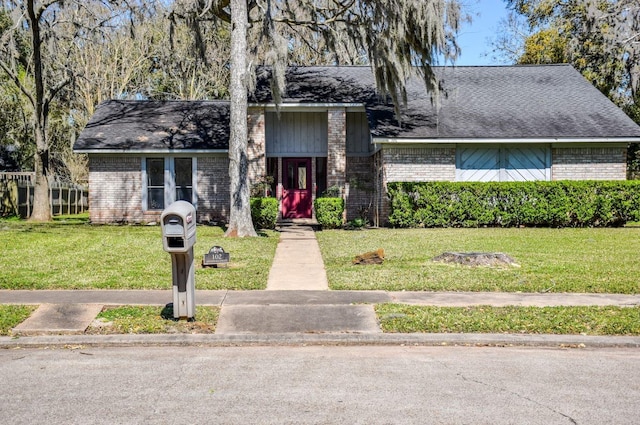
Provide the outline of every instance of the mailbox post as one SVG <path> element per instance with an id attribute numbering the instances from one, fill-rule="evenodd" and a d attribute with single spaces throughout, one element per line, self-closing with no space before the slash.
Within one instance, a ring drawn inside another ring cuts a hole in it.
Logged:
<path id="1" fill-rule="evenodd" d="M 185 201 L 176 201 L 163 211 L 161 218 L 161 222 L 164 250 L 171 254 L 172 262 L 173 297 L 173 314 L 176 319 L 182 318 L 191 319 L 195 317 L 195 272 L 193 247 L 196 241 L 196 213 L 193 205 Z"/>

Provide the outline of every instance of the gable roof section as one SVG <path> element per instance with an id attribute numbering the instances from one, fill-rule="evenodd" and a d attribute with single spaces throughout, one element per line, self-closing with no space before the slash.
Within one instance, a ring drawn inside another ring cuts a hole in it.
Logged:
<path id="1" fill-rule="evenodd" d="M 373 75 L 369 67 L 298 67 L 289 69 L 287 75 L 287 92 L 283 99 L 283 103 L 361 103 L 365 105 L 373 138 L 426 139 L 458 140 L 463 139 L 615 139 L 640 137 L 640 128 L 620 109 L 594 87 L 570 65 L 545 65 L 537 66 L 433 67 L 441 89 L 438 98 L 426 91 L 423 80 L 415 75 L 407 83 L 407 105 L 401 109 L 401 121 L 397 121 L 392 102 L 383 100 L 376 91 Z M 272 99 L 263 75 L 252 99 L 258 103 L 270 103 Z"/>
<path id="2" fill-rule="evenodd" d="M 438 99 L 426 91 L 423 80 L 416 75 L 407 81 L 407 105 L 401 109 L 401 122 L 397 120 L 392 103 L 378 94 L 370 67 L 294 67 L 287 70 L 287 92 L 283 98 L 283 107 L 296 106 L 364 105 L 375 142 L 397 141 L 467 142 L 532 141 L 547 142 L 560 141 L 608 141 L 619 142 L 640 141 L 640 127 L 569 65 L 543 65 L 539 66 L 436 67 L 434 71 L 441 87 Z M 229 101 L 139 101 L 111 100 L 101 104 L 74 145 L 74 151 L 81 153 L 122 152 L 158 153 L 176 151 L 207 152 L 228 150 L 229 136 Z M 258 72 L 257 88 L 249 98 L 255 105 L 273 104 L 266 68 Z"/>
<path id="3" fill-rule="evenodd" d="M 185 151 L 207 151 L 224 150 L 228 149 L 229 131 L 229 103 L 222 101 L 151 101 L 109 100 L 100 105 L 74 145 L 74 151 L 84 153 L 115 152 L 164 152 L 176 150 Z"/>

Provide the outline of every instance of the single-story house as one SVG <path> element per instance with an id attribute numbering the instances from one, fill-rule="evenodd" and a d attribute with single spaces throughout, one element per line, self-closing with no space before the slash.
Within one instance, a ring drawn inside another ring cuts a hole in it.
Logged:
<path id="1" fill-rule="evenodd" d="M 346 199 L 348 219 L 365 214 L 381 226 L 387 221 L 388 205 L 385 189 L 388 182 L 409 181 L 625 180 L 627 144 L 640 142 L 640 127 L 569 65 L 532 66 L 434 67 L 440 88 L 437 94 L 427 92 L 422 79 L 416 76 L 407 82 L 407 100 L 398 116 L 391 101 L 377 93 L 372 71 L 367 67 L 294 67 L 287 71 L 287 91 L 279 105 L 274 104 L 269 88 L 267 69 L 260 75 L 248 109 L 250 178 L 253 183 L 270 181 L 272 195 L 279 199 L 281 218 L 313 218 L 313 200 L 328 188 L 340 188 Z M 89 155 L 89 189 L 91 222 L 156 222 L 163 208 L 175 200 L 186 199 L 195 205 L 199 222 L 226 220 L 230 201 L 228 167 L 229 103 L 224 101 L 132 101 L 112 100 L 101 104 L 74 145 L 74 151 Z"/>

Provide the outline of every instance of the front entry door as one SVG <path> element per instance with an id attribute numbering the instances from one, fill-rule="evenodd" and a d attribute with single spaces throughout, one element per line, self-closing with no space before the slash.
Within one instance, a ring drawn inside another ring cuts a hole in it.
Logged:
<path id="1" fill-rule="evenodd" d="M 283 218 L 312 218 L 311 158 L 283 158 L 283 187 L 282 214 Z"/>

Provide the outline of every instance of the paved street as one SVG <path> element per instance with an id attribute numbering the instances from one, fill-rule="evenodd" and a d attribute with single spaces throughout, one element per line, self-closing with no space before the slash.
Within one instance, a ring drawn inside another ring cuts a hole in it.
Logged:
<path id="1" fill-rule="evenodd" d="M 0 350 L 0 380 L 4 383 L 0 398 L 0 415 L 12 424 L 101 423 L 189 424 L 194 423 L 251 424 L 567 424 L 636 424 L 640 415 L 640 351 L 636 349 L 555 349 L 467 347 L 234 347 L 220 348 L 188 347 L 134 347 L 117 348 L 13 349 Z"/>

